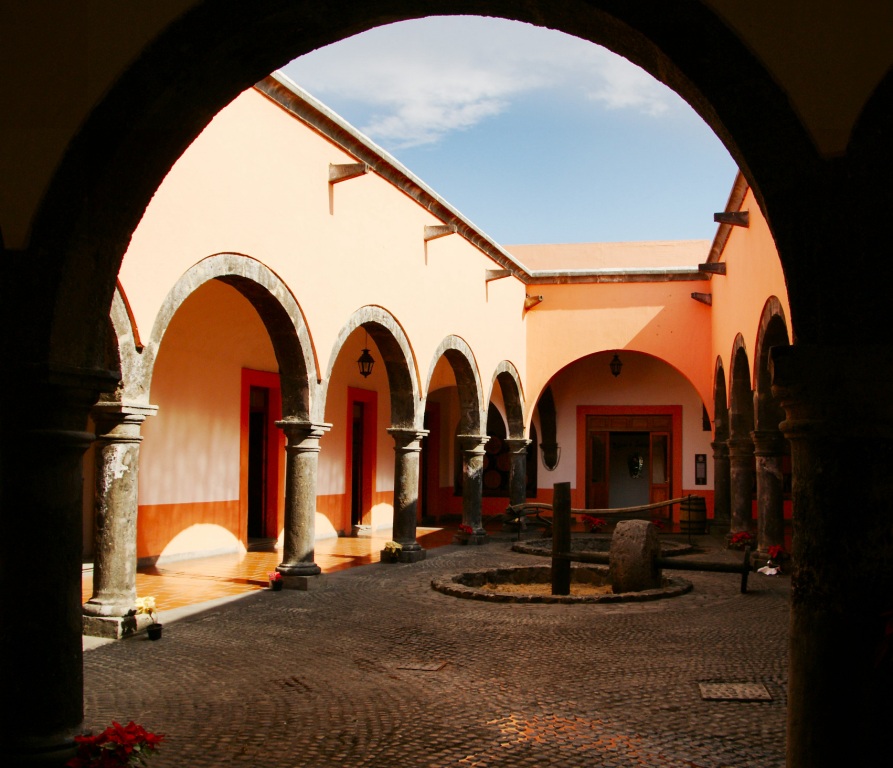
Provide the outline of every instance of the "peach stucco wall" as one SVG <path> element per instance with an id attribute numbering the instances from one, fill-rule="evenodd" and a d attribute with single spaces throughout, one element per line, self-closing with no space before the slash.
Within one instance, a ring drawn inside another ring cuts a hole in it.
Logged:
<path id="1" fill-rule="evenodd" d="M 729 377 L 732 352 L 736 337 L 740 333 L 744 340 L 752 377 L 755 371 L 754 359 L 761 315 L 768 299 L 776 297 L 784 310 L 789 337 L 792 341 L 794 334 L 790 324 L 790 310 L 783 272 L 771 234 L 751 191 L 747 191 L 741 210 L 750 210 L 750 227 L 733 227 L 721 259 L 726 263 L 727 276 L 714 276 L 709 284 L 714 300 L 712 312 L 712 344 L 711 373 L 717 356 L 722 360 L 727 378 L 727 391 L 731 391 Z"/>
<path id="2" fill-rule="evenodd" d="M 442 339 L 450 333 L 462 337 L 473 350 L 483 379 L 488 380 L 499 362 L 507 358 L 523 373 L 525 355 L 522 314 L 524 286 L 513 277 L 485 284 L 484 271 L 498 266 L 457 234 L 424 243 L 424 226 L 442 223 L 417 203 L 373 173 L 332 186 L 328 184 L 329 164 L 356 160 L 255 91 L 250 89 L 217 115 L 170 172 L 153 199 L 125 257 L 120 276 L 142 338 L 148 336 L 164 298 L 181 275 L 193 264 L 214 253 L 236 252 L 261 261 L 287 284 L 305 314 L 322 378 L 328 370 L 340 330 L 359 307 L 372 304 L 386 308 L 409 333 L 416 364 L 423 378 Z"/>
<path id="3" fill-rule="evenodd" d="M 549 285 L 531 286 L 530 292 L 543 296 L 543 300 L 527 313 L 527 337 L 528 361 L 527 391 L 528 405 L 532 407 L 551 377 L 566 366 L 590 354 L 610 350 L 643 352 L 664 361 L 685 374 L 707 403 L 712 394 L 712 380 L 710 308 L 690 297 L 691 292 L 702 292 L 708 288 L 706 281 L 674 282 L 611 283 L 592 285 Z"/>

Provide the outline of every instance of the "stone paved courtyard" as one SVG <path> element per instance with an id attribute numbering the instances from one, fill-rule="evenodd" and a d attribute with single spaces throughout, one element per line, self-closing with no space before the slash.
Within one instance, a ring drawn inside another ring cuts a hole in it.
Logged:
<path id="1" fill-rule="evenodd" d="M 151 764 L 156 768 L 242 765 L 263 768 L 354 766 L 568 766 L 707 768 L 735 767 L 778 768 L 784 765 L 789 579 L 751 574 L 749 594 L 739 594 L 739 576 L 675 571 L 695 585 L 690 594 L 657 602 L 607 605 L 497 604 L 452 598 L 429 588 L 433 576 L 543 560 L 510 551 L 510 542 L 497 540 L 480 547 L 443 546 L 419 564 L 373 564 L 330 574 L 323 590 L 255 592 L 235 600 L 186 612 L 182 619 L 163 613 L 164 639 L 152 643 L 143 636 L 90 648 L 84 655 L 86 722 L 92 729 L 132 719 L 167 737 Z M 772 701 L 718 701 L 701 699 L 701 682 L 762 683 Z M 740 554 L 715 549 L 698 557 L 740 559 Z"/>

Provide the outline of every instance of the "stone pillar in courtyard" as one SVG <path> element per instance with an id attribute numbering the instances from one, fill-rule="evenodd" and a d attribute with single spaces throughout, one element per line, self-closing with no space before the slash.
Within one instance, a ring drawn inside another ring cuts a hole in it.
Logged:
<path id="1" fill-rule="evenodd" d="M 317 424 L 286 419 L 275 423 L 287 435 L 283 548 L 283 561 L 276 568 L 283 576 L 284 587 L 295 589 L 308 589 L 320 583 L 321 568 L 314 561 L 316 496 L 319 450 L 319 439 L 331 428 L 330 424 Z"/>
<path id="2" fill-rule="evenodd" d="M 527 496 L 526 492 L 527 486 L 527 448 L 531 440 L 524 438 L 508 438 L 504 441 L 508 446 L 511 458 L 509 485 L 509 505 L 525 504 Z"/>
<path id="3" fill-rule="evenodd" d="M 0 572 L 4 584 L 0 604 L 5 629 L 0 634 L 0 687 L 15 705 L 7 708 L 1 729 L 4 765 L 59 766 L 74 754 L 74 735 L 81 732 L 84 716 L 82 650 L 83 454 L 93 444 L 94 434 L 86 431 L 88 416 L 100 393 L 114 391 L 117 377 L 105 371 L 22 364 L 9 359 L 0 386 L 4 411 L 0 418 L 0 466 L 4 472 L 0 492 L 4 536 L 0 537 Z"/>
<path id="4" fill-rule="evenodd" d="M 416 540 L 419 488 L 419 469 L 421 446 L 421 441 L 428 432 L 409 428 L 390 428 L 386 430 L 391 434 L 395 442 L 394 508 L 392 539 L 402 546 L 399 557 L 400 562 L 415 562 L 425 559 L 426 553 Z"/>
<path id="5" fill-rule="evenodd" d="M 138 631 L 151 622 L 149 615 L 135 615 L 136 589 L 138 485 L 141 428 L 145 418 L 157 411 L 157 406 L 129 404 L 117 402 L 102 402 L 93 407 L 92 415 L 96 428 L 94 501 L 95 517 L 93 595 L 83 607 L 83 632 L 87 635 L 119 639 Z"/>
<path id="6" fill-rule="evenodd" d="M 860 756 L 889 754 L 889 728 L 893 718 L 893 559 L 893 397 L 893 349 L 886 347 L 795 346 L 772 348 L 772 387 L 787 416 L 780 429 L 790 442 L 793 468 L 793 552 L 787 742 L 788 768 L 822 768 L 840 765 L 852 759 L 852 745 L 857 744 Z"/>
<path id="7" fill-rule="evenodd" d="M 731 529 L 733 533 L 741 531 L 751 531 L 753 524 L 753 491 L 755 478 L 753 461 L 754 453 L 753 441 L 749 437 L 743 438 L 730 438 L 729 443 L 731 514 Z"/>
<path id="8" fill-rule="evenodd" d="M 485 446 L 489 439 L 488 435 L 459 435 L 459 444 L 462 451 L 463 465 L 463 523 L 472 529 L 471 533 L 462 536 L 462 541 L 469 544 L 481 544 L 485 542 L 487 536 L 482 523 L 482 507 L 483 473 Z"/>
<path id="9" fill-rule="evenodd" d="M 731 481 L 729 448 L 727 440 L 720 440 L 710 443 L 713 450 L 714 468 L 714 525 L 718 532 L 728 531 L 731 524 Z"/>
<path id="10" fill-rule="evenodd" d="M 754 556 L 760 560 L 768 559 L 769 546 L 784 546 L 784 498 L 783 459 L 785 446 L 784 437 L 779 431 L 768 430 L 753 432 L 754 453 L 756 461 L 756 474 L 758 521 L 757 551 Z"/>

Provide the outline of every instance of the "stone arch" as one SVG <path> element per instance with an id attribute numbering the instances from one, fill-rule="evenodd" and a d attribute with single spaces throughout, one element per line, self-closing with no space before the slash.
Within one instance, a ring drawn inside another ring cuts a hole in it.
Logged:
<path id="1" fill-rule="evenodd" d="M 142 372 L 142 347 L 134 320 L 124 291 L 119 282 L 114 293 L 109 318 L 109 328 L 108 359 L 111 364 L 110 369 L 119 373 L 121 378 L 116 391 L 102 396 L 101 401 L 118 401 L 147 402 L 148 393 L 144 387 L 144 378 Z"/>
<path id="2" fill-rule="evenodd" d="M 354 312 L 336 338 L 329 360 L 325 381 L 329 383 L 338 356 L 349 336 L 358 328 L 363 327 L 373 339 L 383 359 L 387 373 L 390 392 L 392 427 L 421 429 L 425 411 L 420 406 L 419 375 L 414 354 L 405 331 L 393 315 L 381 306 L 367 305 Z M 323 419 L 325 400 L 324 395 L 320 400 L 319 421 Z"/>
<path id="3" fill-rule="evenodd" d="M 510 361 L 502 361 L 497 366 L 492 379 L 490 388 L 492 397 L 493 388 L 498 384 L 501 390 L 506 411 L 510 438 L 525 438 L 527 432 L 524 421 L 525 405 L 522 385 L 516 368 Z"/>
<path id="4" fill-rule="evenodd" d="M 780 428 L 785 416 L 783 408 L 771 389 L 770 349 L 777 346 L 788 347 L 789 339 L 783 308 L 778 298 L 772 295 L 765 303 L 760 320 L 756 346 L 754 380 L 754 430 L 752 434 L 754 446 L 758 520 L 758 557 L 768 557 L 770 547 L 784 545 L 784 499 L 786 488 L 790 491 L 790 476 L 785 473 L 785 457 L 790 454 L 790 447 Z"/>
<path id="5" fill-rule="evenodd" d="M 786 346 L 790 344 L 788 330 L 783 308 L 778 298 L 773 296 L 766 301 L 760 320 L 756 346 L 754 379 L 755 383 L 754 400 L 754 416 L 755 428 L 759 430 L 778 430 L 778 426 L 784 419 L 784 412 L 771 391 L 770 349 L 775 346 Z"/>
<path id="6" fill-rule="evenodd" d="M 754 425 L 753 392 L 751 386 L 750 365 L 743 336 L 739 333 L 733 345 L 730 379 L 731 383 L 729 415 L 730 428 L 728 444 L 729 448 L 731 496 L 731 527 L 733 532 L 749 531 L 752 526 L 753 495 L 755 479 L 753 429 Z"/>
<path id="7" fill-rule="evenodd" d="M 208 281 L 216 279 L 238 290 L 252 305 L 258 313 L 269 335 L 279 367 L 283 418 L 309 422 L 316 411 L 318 367 L 315 352 L 303 312 L 289 289 L 278 276 L 257 260 L 240 254 L 220 253 L 203 259 L 184 273 L 167 295 L 157 315 L 150 337 L 143 352 L 142 388 L 148 397 L 154 365 L 162 339 L 176 311 L 195 290 Z"/>
<path id="8" fill-rule="evenodd" d="M 450 335 L 445 338 L 436 349 L 430 364 L 425 384 L 426 397 L 436 367 L 441 357 L 445 357 L 452 369 L 457 384 L 461 414 L 459 428 L 459 434 L 483 434 L 486 422 L 483 399 L 483 388 L 474 354 L 465 340 L 458 336 Z"/>
<path id="9" fill-rule="evenodd" d="M 24 359 L 40 358 L 56 364 L 95 367 L 101 356 L 93 330 L 107 314 L 124 250 L 151 197 L 175 161 L 212 118 L 241 91 L 301 53 L 378 25 L 428 14 L 472 13 L 501 16 L 561 30 L 607 47 L 630 59 L 681 95 L 717 133 L 747 177 L 776 235 L 784 268 L 798 254 L 799 217 L 813 202 L 790 195 L 791 179 L 815 177 L 820 160 L 787 97 L 759 61 L 715 12 L 700 3 L 668 3 L 657 8 L 599 0 L 571 6 L 540 0 L 515 5 L 496 0 L 444 0 L 422 7 L 417 0 L 347 0 L 336 9 L 300 1 L 258 0 L 249 9 L 201 1 L 170 23 L 116 81 L 71 141 L 33 221 L 30 247 L 48 288 L 39 306 L 19 306 L 27 333 L 20 347 Z M 777 216 L 771 203 L 775 196 L 779 202 Z M 46 311 L 66 306 L 67 312 Z"/>
<path id="10" fill-rule="evenodd" d="M 743 336 L 739 333 L 733 345 L 731 360 L 729 411 L 730 415 L 729 431 L 731 439 L 740 439 L 749 436 L 754 427 L 753 408 L 753 391 L 751 387 L 750 365 Z"/>
<path id="11" fill-rule="evenodd" d="M 729 411 L 725 373 L 722 358 L 717 356 L 714 372 L 714 440 L 728 440 L 730 431 L 729 418 Z"/>

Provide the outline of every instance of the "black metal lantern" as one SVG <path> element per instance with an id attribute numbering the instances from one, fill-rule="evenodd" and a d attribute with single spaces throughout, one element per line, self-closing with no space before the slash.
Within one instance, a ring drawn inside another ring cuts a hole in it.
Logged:
<path id="1" fill-rule="evenodd" d="M 621 371 L 623 364 L 620 359 L 617 353 L 615 353 L 609 365 L 611 372 L 614 377 L 618 377 Z"/>
<path id="2" fill-rule="evenodd" d="M 359 369 L 360 375 L 366 378 L 371 374 L 375 361 L 368 348 L 364 348 L 360 357 L 358 358 L 357 363 Z M 368 332 L 366 335 L 366 344 L 368 344 Z"/>

